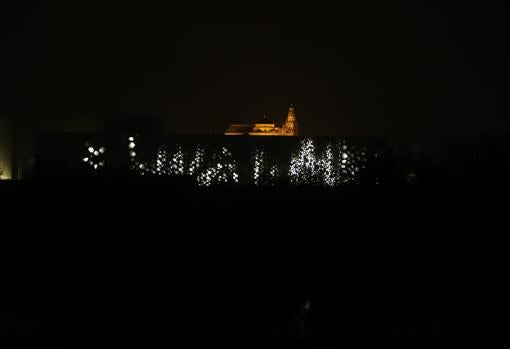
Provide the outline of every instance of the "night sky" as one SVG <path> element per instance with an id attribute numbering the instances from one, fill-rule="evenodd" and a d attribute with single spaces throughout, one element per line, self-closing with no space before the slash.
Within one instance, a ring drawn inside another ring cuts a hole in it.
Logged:
<path id="1" fill-rule="evenodd" d="M 315 3 L 305 6 L 277 1 L 231 4 L 220 3 L 176 5 L 173 0 L 150 5 L 143 2 L 93 5 L 83 0 L 57 3 L 2 5 L 1 22 L 2 67 L 0 71 L 2 103 L 0 114 L 37 118 L 57 114 L 62 116 L 121 117 L 129 115 L 156 115 L 168 119 L 171 131 L 178 133 L 222 133 L 229 123 L 250 122 L 266 114 L 279 123 L 283 121 L 289 104 L 294 102 L 302 133 L 310 135 L 407 135 L 497 133 L 510 131 L 510 126 L 501 107 L 503 78 L 501 68 L 506 60 L 502 9 L 485 2 L 450 1 L 446 2 L 406 1 L 396 4 L 380 1 L 340 1 L 334 6 Z"/>
<path id="2" fill-rule="evenodd" d="M 234 190 L 221 185 L 197 191 L 191 176 L 148 174 L 143 182 L 128 165 L 127 148 L 105 138 L 109 156 L 105 171 L 94 172 L 75 149 L 84 146 L 91 134 L 40 138 L 31 145 L 30 133 L 15 132 L 11 142 L 13 177 L 28 180 L 0 182 L 0 197 L 6 209 L 2 211 L 3 282 L 0 294 L 0 338 L 5 333 L 16 342 L 87 347 L 101 343 L 147 347 L 159 341 L 172 345 L 179 341 L 201 347 L 217 342 L 222 347 L 373 347 L 387 343 L 399 347 L 463 347 L 474 343 L 483 348 L 499 334 L 503 278 L 499 234 L 508 222 L 509 141 L 468 148 L 463 154 L 448 142 L 433 148 L 420 139 L 430 136 L 510 135 L 510 120 L 504 94 L 507 37 L 504 28 L 508 20 L 504 9 L 487 1 L 368 0 L 336 1 L 334 6 L 311 0 L 305 7 L 294 2 L 265 1 L 232 3 L 183 1 L 129 2 L 71 0 L 55 2 L 0 1 L 0 115 L 28 121 L 99 118 L 129 120 L 132 116 L 165 118 L 169 132 L 177 134 L 222 134 L 229 124 L 255 121 L 265 114 L 280 124 L 293 102 L 302 135 L 375 136 L 391 141 L 401 136 L 418 144 L 416 153 L 376 143 L 361 166 L 359 185 L 326 188 L 276 181 L 276 187 L 236 186 Z M 228 165 L 252 147 L 241 143 L 232 156 L 214 156 L 214 137 L 200 171 L 209 175 L 208 158 Z M 267 147 L 284 157 L 295 138 Z M 328 173 L 325 162 L 314 162 L 313 173 Z M 297 339 L 297 327 L 313 333 L 310 340 Z M 249 170 L 247 157 L 238 161 L 241 176 Z M 135 149 L 144 165 L 145 138 Z M 312 304 L 308 315 L 299 317 L 303 304 Z M 280 173 L 286 173 L 286 163 L 275 162 Z M 424 148 L 430 157 L 420 157 Z"/>

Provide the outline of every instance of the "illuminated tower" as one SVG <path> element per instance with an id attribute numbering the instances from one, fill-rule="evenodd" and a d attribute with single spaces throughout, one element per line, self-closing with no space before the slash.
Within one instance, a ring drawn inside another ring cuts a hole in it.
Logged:
<path id="1" fill-rule="evenodd" d="M 287 118 L 284 124 L 284 131 L 286 135 L 293 136 L 297 136 L 298 134 L 298 125 L 296 119 L 293 105 L 291 103 L 288 113 Z"/>

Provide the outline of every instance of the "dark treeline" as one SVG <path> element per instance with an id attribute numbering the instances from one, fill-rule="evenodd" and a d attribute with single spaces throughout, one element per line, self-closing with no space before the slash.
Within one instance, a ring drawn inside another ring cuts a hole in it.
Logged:
<path id="1" fill-rule="evenodd" d="M 376 185 L 402 186 L 419 184 L 423 187 L 436 188 L 443 190 L 467 191 L 506 188 L 509 168 L 506 156 L 510 151 L 510 141 L 508 137 L 490 138 L 473 137 L 429 138 L 415 141 L 399 140 L 386 141 L 374 138 L 362 138 L 344 139 L 321 137 L 314 139 L 316 159 L 323 157 L 327 143 L 344 142 L 350 151 L 364 154 L 364 168 L 356 174 L 355 182 L 366 187 Z M 95 136 L 87 135 L 69 135 L 62 134 L 41 136 L 38 141 L 30 179 L 52 180 L 56 177 L 83 179 L 88 181 L 106 179 L 111 181 L 126 180 L 139 180 L 140 171 L 132 166 L 128 146 L 128 134 Z M 304 138 L 277 138 L 176 137 L 156 137 L 138 136 L 136 142 L 136 161 L 148 168 L 156 161 L 159 147 L 164 144 L 169 159 L 178 146 L 184 150 L 183 169 L 187 174 L 198 144 L 205 148 L 204 166 L 212 162 L 210 158 L 224 146 L 228 149 L 236 163 L 241 186 L 252 185 L 254 149 L 263 149 L 266 156 L 266 172 L 269 159 L 279 165 L 280 173 L 273 183 L 281 187 L 289 186 L 288 170 L 291 157 L 297 153 Z M 196 186 L 197 174 L 204 169 L 200 169 L 193 176 L 178 176 L 167 173 L 162 178 L 147 171 L 144 181 L 172 183 L 179 187 Z M 98 158 L 105 164 L 97 170 L 82 159 L 88 157 L 87 144 L 97 147 L 106 146 L 106 153 Z M 356 162 L 351 162 L 350 166 L 357 166 Z"/>
<path id="2" fill-rule="evenodd" d="M 358 182 L 333 188 L 314 185 L 293 185 L 285 181 L 261 187 L 252 184 L 200 187 L 188 176 L 138 176 L 123 170 L 103 173 L 53 171 L 51 153 L 41 154 L 47 173 L 22 181 L 0 182 L 2 205 L 2 275 L 4 283 L 0 335 L 16 344 L 87 347 L 97 344 L 151 346 L 158 344 L 169 345 L 239 347 L 293 347 L 328 348 L 390 345 L 394 347 L 486 344 L 497 334 L 495 313 L 499 310 L 501 241 L 506 229 L 508 187 L 507 142 L 486 142 L 453 158 L 445 147 L 445 161 L 435 161 L 389 145 L 365 170 Z M 75 147 L 64 147 L 53 163 L 61 170 L 70 163 L 59 161 L 83 147 L 81 140 Z"/>
<path id="3" fill-rule="evenodd" d="M 485 343 L 491 338 L 494 309 L 498 308 L 497 265 L 495 261 L 507 207 L 498 197 L 505 194 L 491 190 L 459 190 L 421 185 L 354 187 L 331 190 L 308 187 L 217 187 L 201 189 L 162 179 L 97 179 L 91 180 L 76 179 L 40 180 L 3 183 L 0 188 L 5 209 L 2 215 L 2 266 L 5 295 L 2 316 L 2 335 L 16 343 L 82 347 L 103 343 L 109 345 L 154 345 L 159 344 L 218 345 L 230 347 L 352 347 L 387 344 L 394 346 L 425 345 L 445 346 Z"/>

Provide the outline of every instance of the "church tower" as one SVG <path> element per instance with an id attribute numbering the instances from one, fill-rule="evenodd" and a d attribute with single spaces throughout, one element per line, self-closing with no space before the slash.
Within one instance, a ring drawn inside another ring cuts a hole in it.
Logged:
<path id="1" fill-rule="evenodd" d="M 293 105 L 291 103 L 288 113 L 287 118 L 284 124 L 284 131 L 287 135 L 292 136 L 297 136 L 298 134 L 298 125 L 296 119 Z"/>

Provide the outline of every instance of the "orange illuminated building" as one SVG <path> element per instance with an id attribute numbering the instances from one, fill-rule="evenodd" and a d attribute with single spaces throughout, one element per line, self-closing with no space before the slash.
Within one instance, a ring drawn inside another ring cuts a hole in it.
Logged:
<path id="1" fill-rule="evenodd" d="M 290 105 L 287 117 L 283 125 L 279 127 L 272 121 L 264 116 L 264 118 L 253 124 L 233 124 L 228 127 L 224 134 L 230 136 L 250 135 L 251 136 L 298 136 L 298 126 L 293 105 Z"/>

